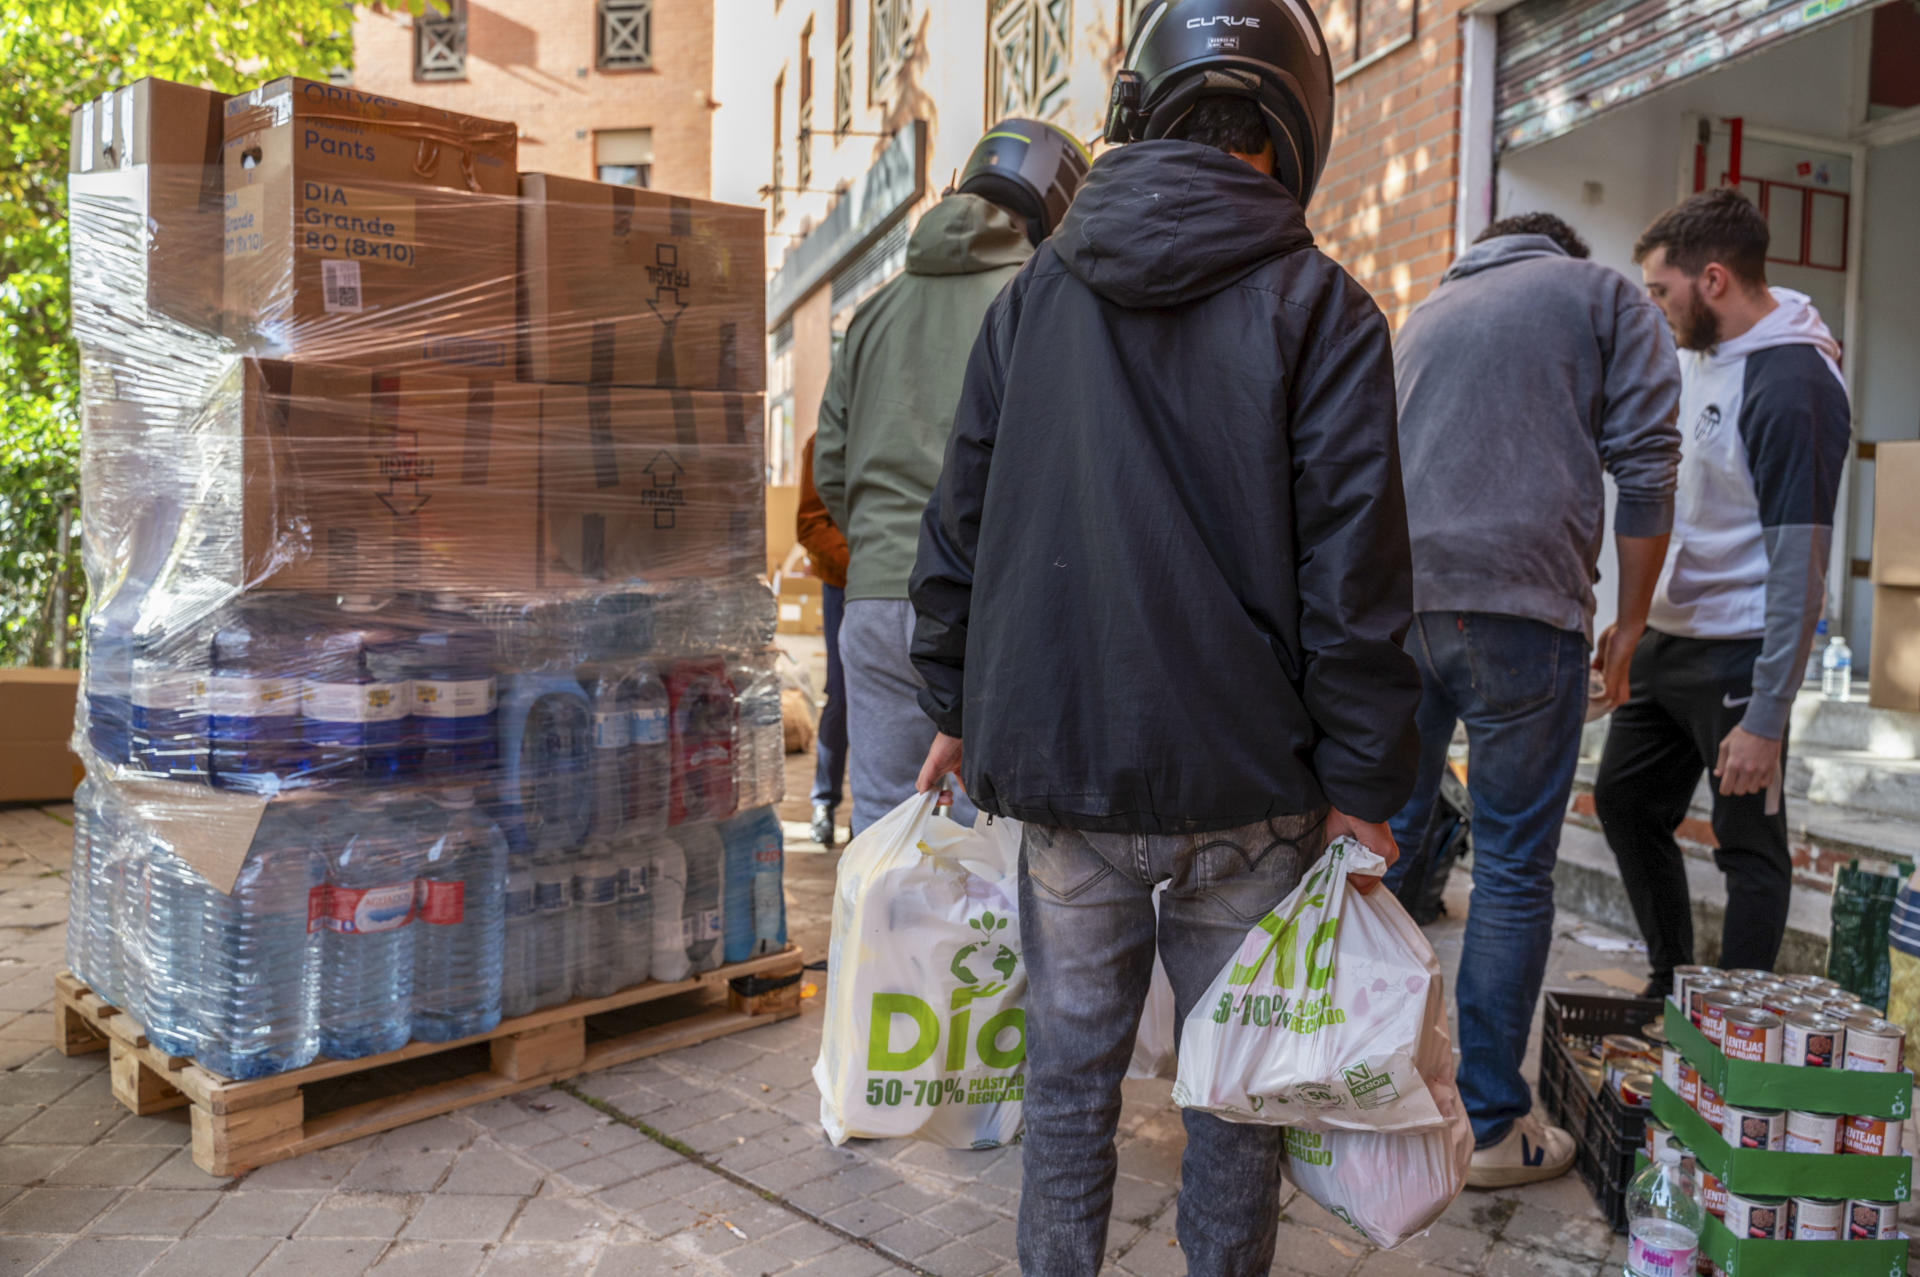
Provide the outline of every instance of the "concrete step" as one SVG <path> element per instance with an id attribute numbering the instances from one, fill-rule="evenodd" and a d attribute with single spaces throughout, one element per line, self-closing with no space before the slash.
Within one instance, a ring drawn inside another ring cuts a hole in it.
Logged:
<path id="1" fill-rule="evenodd" d="M 1794 742 L 1868 754 L 1885 759 L 1920 759 L 1920 714 L 1903 711 L 1876 709 L 1865 703 L 1865 688 L 1856 688 L 1856 699 L 1845 702 L 1828 702 L 1819 696 L 1817 686 L 1808 686 L 1798 697 L 1792 710 L 1791 733 Z"/>

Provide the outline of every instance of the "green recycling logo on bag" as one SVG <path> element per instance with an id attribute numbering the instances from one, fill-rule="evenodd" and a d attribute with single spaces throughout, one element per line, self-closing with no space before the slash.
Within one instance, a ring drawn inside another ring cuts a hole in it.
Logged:
<path id="1" fill-rule="evenodd" d="M 973 1028 L 973 1005 L 996 999 L 1010 988 L 1020 962 L 1019 953 L 998 935 L 1008 929 L 1011 919 L 988 910 L 967 922 L 982 938 L 956 948 L 946 969 L 956 982 L 947 1001 L 948 1017 L 944 1026 L 932 1005 L 913 994 L 875 992 L 872 999 L 866 1067 L 874 1073 L 911 1072 L 930 1061 L 945 1039 L 943 1070 L 949 1074 L 963 1074 L 975 1062 L 993 1069 L 1015 1069 L 1025 1064 L 1025 1010 L 1018 1006 L 1006 1007 Z M 1008 1087 L 985 1085 L 993 1079 L 974 1078 L 964 1090 L 949 1079 L 931 1090 L 923 1086 L 891 1103 L 937 1106 L 944 1103 L 995 1103 L 1020 1096 L 1006 1094 Z M 1000 979 L 985 984 L 970 965 L 987 949 L 995 950 L 989 966 Z M 896 1049 L 894 1024 L 903 1016 L 914 1026 L 911 1042 Z M 877 1078 L 868 1084 L 869 1095 L 880 1094 L 882 1104 L 892 1091 Z"/>

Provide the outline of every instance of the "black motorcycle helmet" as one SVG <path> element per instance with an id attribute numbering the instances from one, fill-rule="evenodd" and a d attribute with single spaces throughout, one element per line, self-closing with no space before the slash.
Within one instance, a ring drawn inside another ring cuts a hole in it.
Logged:
<path id="1" fill-rule="evenodd" d="M 1058 128 L 1040 121 L 1018 118 L 1001 121 L 978 142 L 954 188 L 961 192 L 975 194 L 1026 218 L 1029 238 L 1036 247 L 1059 224 L 1090 167 L 1090 157 L 1083 143 Z"/>
<path id="2" fill-rule="evenodd" d="M 1168 137 L 1202 97 L 1235 95 L 1255 102 L 1263 111 L 1275 151 L 1275 177 L 1306 207 L 1327 160 L 1333 124 L 1334 84 L 1330 55 L 1316 19 L 1303 0 L 1158 0 L 1140 17 L 1123 65 L 1113 84 L 1105 138 L 1114 143 Z"/>

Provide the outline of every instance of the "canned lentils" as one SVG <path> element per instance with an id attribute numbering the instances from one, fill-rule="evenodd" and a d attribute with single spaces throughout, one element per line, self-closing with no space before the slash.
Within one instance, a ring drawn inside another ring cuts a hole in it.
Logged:
<path id="1" fill-rule="evenodd" d="M 1847 1210 L 1848 1221 L 1847 1240 L 1889 1240 L 1899 1236 L 1897 1221 L 1898 1203 L 1855 1200 L 1848 1203 Z"/>
<path id="2" fill-rule="evenodd" d="M 1727 1229 L 1737 1238 L 1753 1240 L 1777 1240 L 1783 1237 L 1785 1199 L 1744 1195 L 1729 1191 L 1726 1195 L 1724 1222 Z"/>
<path id="3" fill-rule="evenodd" d="M 1686 1010 L 1690 1022 L 1696 1029 L 1701 1027 L 1705 1000 L 1715 993 L 1732 989 L 1725 981 L 1713 976 L 1704 976 L 1688 982 L 1686 996 Z"/>
<path id="4" fill-rule="evenodd" d="M 1677 1008 L 1684 1012 L 1689 1010 L 1688 995 L 1689 988 L 1704 981 L 1720 978 L 1717 969 L 1709 966 L 1689 964 L 1675 967 L 1672 976 L 1671 992 L 1668 1000 Z"/>
<path id="5" fill-rule="evenodd" d="M 1703 1205 L 1708 1213 L 1718 1218 L 1724 1218 L 1726 1213 L 1728 1194 L 1723 1183 L 1709 1171 L 1701 1166 L 1700 1171 Z"/>
<path id="6" fill-rule="evenodd" d="M 1844 1060 L 1844 1068 L 1849 1070 L 1881 1072 L 1897 1072 L 1901 1070 L 1904 1047 L 1904 1031 L 1900 1026 L 1873 1015 L 1859 1015 L 1847 1021 Z"/>
<path id="7" fill-rule="evenodd" d="M 1679 1097 L 1690 1109 L 1699 1112 L 1701 1086 L 1699 1073 L 1693 1064 L 1682 1056 L 1680 1063 L 1680 1085 L 1675 1089 Z"/>
<path id="8" fill-rule="evenodd" d="M 1721 1049 L 1728 1059 L 1776 1064 L 1782 1061 L 1783 1022 L 1780 1016 L 1757 1007 L 1731 1007 L 1723 1011 Z"/>
<path id="9" fill-rule="evenodd" d="M 1721 1128 L 1723 1137 L 1730 1147 L 1778 1152 L 1783 1150 L 1785 1134 L 1785 1115 L 1783 1111 L 1727 1104 L 1723 1106 Z"/>
<path id="10" fill-rule="evenodd" d="M 1842 1136 L 1842 1151 L 1849 1154 L 1897 1156 L 1902 1151 L 1903 1127 L 1901 1120 L 1876 1117 L 1869 1115 L 1856 1115 L 1846 1118 Z"/>
<path id="11" fill-rule="evenodd" d="M 1785 1152 L 1831 1155 L 1842 1151 L 1842 1130 L 1845 1121 L 1843 1117 L 1806 1111 L 1790 1111 L 1786 1114 L 1783 1148 Z"/>
<path id="12" fill-rule="evenodd" d="M 1786 1239 L 1803 1241 L 1834 1241 L 1843 1239 L 1846 1224 L 1847 1202 L 1796 1196 L 1788 1201 Z"/>
<path id="13" fill-rule="evenodd" d="M 1683 1057 L 1677 1049 L 1671 1046 L 1663 1046 L 1661 1053 L 1661 1063 L 1660 1076 L 1663 1083 L 1678 1096 L 1681 1092 L 1681 1073 Z"/>
<path id="14" fill-rule="evenodd" d="M 1788 1016 L 1783 1024 L 1782 1061 L 1787 1064 L 1804 1067 L 1823 1068 L 1836 1068 L 1842 1063 L 1846 1028 L 1842 1022 L 1815 1012 L 1802 1010 Z"/>
<path id="15" fill-rule="evenodd" d="M 1708 1084 L 1702 1076 L 1698 1083 L 1698 1099 L 1697 1111 L 1700 1117 L 1717 1132 L 1723 1131 L 1723 1105 L 1720 1097 Z"/>

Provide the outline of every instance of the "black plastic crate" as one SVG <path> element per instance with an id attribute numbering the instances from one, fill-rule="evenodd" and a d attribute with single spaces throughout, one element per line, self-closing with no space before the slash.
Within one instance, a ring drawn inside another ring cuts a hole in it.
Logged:
<path id="1" fill-rule="evenodd" d="M 1632 1177 L 1635 1153 L 1643 1146 L 1648 1110 L 1627 1107 L 1607 1088 L 1593 1091 L 1574 1061 L 1577 1053 L 1596 1051 L 1601 1038 L 1613 1034 L 1639 1035 L 1643 1027 L 1661 1017 L 1662 1000 L 1591 995 L 1551 990 L 1545 995 L 1539 1095 L 1551 1121 L 1567 1130 L 1576 1142 L 1575 1166 L 1612 1228 L 1618 1233 L 1626 1232 L 1624 1192 Z"/>

